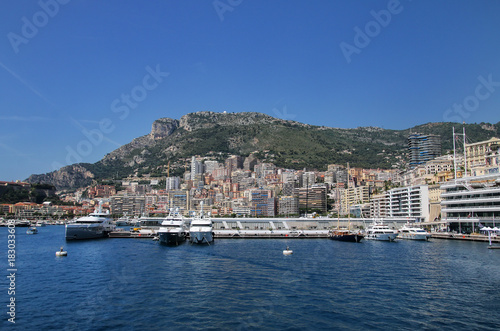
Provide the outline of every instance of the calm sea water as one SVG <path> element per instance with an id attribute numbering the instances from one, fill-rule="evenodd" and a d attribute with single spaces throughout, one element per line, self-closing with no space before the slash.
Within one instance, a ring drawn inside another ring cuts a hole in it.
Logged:
<path id="1" fill-rule="evenodd" d="M 6 306 L 10 297 L 7 292 L 7 228 L 0 228 L 1 266 L 2 270 L 0 302 L 3 307 L 1 329 L 38 330 L 166 330 L 277 329 L 281 330 L 354 329 L 381 329 L 498 330 L 500 326 L 500 250 L 488 250 L 485 243 L 475 243 L 435 240 L 428 242 L 401 241 L 394 243 L 367 241 L 359 244 L 336 242 L 324 239 L 296 240 L 218 240 L 213 246 L 192 246 L 186 243 L 177 247 L 166 247 L 148 239 L 107 239 L 76 242 L 64 242 L 64 226 L 41 227 L 38 235 L 25 235 L 26 228 L 17 228 L 16 325 L 7 322 Z M 69 256 L 62 258 L 54 257 L 60 246 L 64 246 Z M 281 252 L 288 245 L 295 251 L 292 256 L 284 256 Z"/>

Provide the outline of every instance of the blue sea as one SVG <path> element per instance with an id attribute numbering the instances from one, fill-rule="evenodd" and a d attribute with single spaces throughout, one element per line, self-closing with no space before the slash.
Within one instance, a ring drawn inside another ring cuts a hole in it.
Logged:
<path id="1" fill-rule="evenodd" d="M 26 228 L 16 228 L 15 324 L 8 322 L 9 284 L 7 258 L 7 228 L 0 228 L 1 266 L 2 271 L 0 301 L 3 307 L 1 329 L 38 330 L 290 330 L 346 329 L 367 330 L 416 330 L 498 330 L 500 326 L 500 250 L 487 250 L 487 243 L 447 241 L 435 239 L 429 242 L 400 241 L 395 243 L 366 241 L 359 244 L 330 241 L 326 239 L 237 239 L 217 240 L 212 246 L 192 246 L 188 243 L 175 247 L 162 246 L 149 239 L 107 239 L 72 242 L 64 242 L 64 226 L 40 227 L 38 235 L 25 235 Z M 55 253 L 63 245 L 68 257 L 56 257 Z M 286 257 L 281 252 L 288 246 L 295 252 Z"/>

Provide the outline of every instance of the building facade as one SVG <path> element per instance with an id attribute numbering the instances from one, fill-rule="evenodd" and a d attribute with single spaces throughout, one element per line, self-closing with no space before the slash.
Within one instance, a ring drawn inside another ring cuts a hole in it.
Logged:
<path id="1" fill-rule="evenodd" d="M 427 185 L 421 185 L 419 186 L 411 186 L 392 189 L 387 192 L 386 209 L 387 217 L 406 218 L 410 221 L 423 222 L 429 222 L 429 191 Z"/>
<path id="2" fill-rule="evenodd" d="M 439 136 L 430 134 L 425 135 L 425 134 L 413 133 L 408 136 L 408 146 L 410 157 L 409 164 L 411 169 L 417 166 L 425 163 L 441 155 L 441 140 Z"/>

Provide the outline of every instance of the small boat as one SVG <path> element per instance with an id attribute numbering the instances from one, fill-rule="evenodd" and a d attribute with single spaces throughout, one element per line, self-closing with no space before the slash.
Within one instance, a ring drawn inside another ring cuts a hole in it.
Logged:
<path id="1" fill-rule="evenodd" d="M 405 224 L 399 231 L 398 237 L 399 237 L 403 239 L 413 240 L 428 241 L 431 236 L 431 234 L 424 230 L 424 229 L 413 226 L 410 224 Z"/>
<path id="2" fill-rule="evenodd" d="M 396 237 L 398 236 L 398 232 L 392 229 L 391 229 L 386 225 L 380 222 L 373 221 L 375 222 L 372 225 L 368 227 L 365 237 L 366 240 L 371 240 L 388 241 L 392 242 L 395 241 Z"/>
<path id="3" fill-rule="evenodd" d="M 287 247 L 284 251 L 283 249 L 283 255 L 291 255 L 293 254 L 293 250 L 290 250 L 288 246 Z"/>
<path id="4" fill-rule="evenodd" d="M 38 234 L 38 229 L 35 227 L 29 227 L 26 232 L 28 234 Z"/>
<path id="5" fill-rule="evenodd" d="M 60 249 L 60 251 L 56 252 L 56 256 L 67 256 L 67 251 L 64 251 L 62 246 Z"/>

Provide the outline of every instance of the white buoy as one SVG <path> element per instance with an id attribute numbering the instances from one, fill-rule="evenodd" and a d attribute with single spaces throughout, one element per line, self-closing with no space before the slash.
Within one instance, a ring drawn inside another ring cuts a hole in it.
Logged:
<path id="1" fill-rule="evenodd" d="M 61 246 L 60 251 L 56 252 L 56 256 L 67 256 L 67 252 L 63 250 L 63 246 L 62 248 Z"/>
<path id="2" fill-rule="evenodd" d="M 283 254 L 285 255 L 289 255 L 293 254 L 293 251 L 289 249 L 288 245 L 286 249 L 287 250 L 283 250 Z"/>

